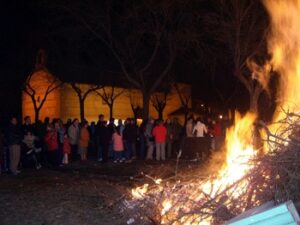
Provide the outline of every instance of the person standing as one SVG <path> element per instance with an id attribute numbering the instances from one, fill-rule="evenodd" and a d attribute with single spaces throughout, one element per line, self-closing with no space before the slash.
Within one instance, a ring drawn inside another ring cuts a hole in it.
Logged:
<path id="1" fill-rule="evenodd" d="M 64 155 L 63 158 L 63 162 L 61 162 L 65 165 L 67 165 L 69 162 L 69 155 L 71 152 L 71 147 L 69 141 L 69 139 L 66 133 L 64 134 L 63 147 L 63 151 Z"/>
<path id="2" fill-rule="evenodd" d="M 58 153 L 59 149 L 59 142 L 58 133 L 56 129 L 55 130 L 55 125 L 51 124 L 50 123 L 47 129 L 47 132 L 44 139 L 47 146 L 47 160 L 54 166 L 60 165 L 61 162 L 58 161 L 59 155 Z"/>
<path id="3" fill-rule="evenodd" d="M 123 162 L 122 158 L 122 154 L 124 150 L 123 138 L 120 132 L 120 127 L 116 127 L 118 128 L 115 128 L 115 131 L 112 136 L 112 141 L 114 153 L 114 163 Z"/>
<path id="4" fill-rule="evenodd" d="M 122 136 L 123 134 L 123 133 L 125 126 L 124 126 L 122 121 L 120 118 L 118 121 L 118 127 L 120 128 L 120 132 Z"/>
<path id="5" fill-rule="evenodd" d="M 167 137 L 166 141 L 167 151 L 167 158 L 171 158 L 172 154 L 172 149 L 173 137 L 174 137 L 172 128 L 172 124 L 170 119 L 167 119 L 165 125 L 165 126 L 167 130 Z"/>
<path id="6" fill-rule="evenodd" d="M 78 119 L 74 119 L 72 123 L 68 129 L 69 143 L 70 141 L 71 149 L 71 154 L 72 160 L 76 160 L 78 157 L 78 142 L 80 129 L 79 128 L 79 121 Z"/>
<path id="7" fill-rule="evenodd" d="M 131 135 L 131 123 L 129 118 L 128 117 L 125 121 L 125 127 L 123 131 L 123 133 L 119 132 L 122 134 L 123 139 L 124 147 L 125 145 L 124 158 L 129 162 L 130 162 L 132 157 L 132 146 L 130 142 L 131 138 L 132 138 Z"/>
<path id="8" fill-rule="evenodd" d="M 40 160 L 40 156 L 41 148 L 37 148 L 35 145 L 36 141 L 38 138 L 35 136 L 29 131 L 27 131 L 27 132 L 24 136 L 23 142 L 24 144 L 22 148 L 22 152 L 24 152 L 24 157 L 22 157 L 22 163 L 28 163 L 33 162 L 34 167 L 38 170 L 41 168 Z"/>
<path id="9" fill-rule="evenodd" d="M 147 147 L 147 154 L 146 159 L 148 159 L 152 160 L 153 158 L 154 142 L 153 142 L 154 140 L 153 139 L 152 132 L 154 124 L 154 121 L 151 117 L 147 123 L 145 130 L 145 135 Z"/>
<path id="10" fill-rule="evenodd" d="M 63 166 L 64 150 L 64 136 L 66 132 L 63 122 L 59 119 L 55 122 L 55 128 L 57 132 L 58 138 L 58 142 L 59 146 L 58 151 L 58 161 L 59 165 Z"/>
<path id="11" fill-rule="evenodd" d="M 178 120 L 178 118 L 174 118 L 171 124 L 172 141 L 172 151 L 177 152 L 178 152 L 180 148 L 180 144 L 183 137 L 183 128 L 180 124 Z"/>
<path id="12" fill-rule="evenodd" d="M 208 131 L 206 125 L 203 123 L 202 123 L 200 119 L 197 119 L 196 125 L 194 126 L 193 131 L 192 133 L 196 135 L 193 136 L 200 137 L 204 137 L 204 133 L 205 135 Z"/>
<path id="13" fill-rule="evenodd" d="M 104 121 L 104 117 L 101 113 L 101 115 L 99 115 L 99 120 L 96 126 L 96 134 L 97 150 L 97 154 L 98 162 L 107 162 L 108 160 L 108 151 L 110 139 L 109 138 L 109 133 L 108 129 L 106 125 L 107 124 L 105 120 Z"/>
<path id="14" fill-rule="evenodd" d="M 16 118 L 17 117 L 12 117 L 10 121 L 10 123 L 7 130 L 7 143 L 9 148 L 10 168 L 11 173 L 15 175 L 19 174 L 20 172 L 18 169 L 19 161 L 20 163 L 21 145 L 22 139 L 23 139 L 21 130 L 19 126 L 18 127 L 18 122 Z"/>
<path id="15" fill-rule="evenodd" d="M 99 118 L 95 128 L 95 136 L 97 152 L 97 160 L 98 162 L 102 162 L 103 160 L 103 138 L 105 126 L 103 122 L 104 120 L 104 116 L 105 115 L 101 114 L 97 117 Z"/>
<path id="16" fill-rule="evenodd" d="M 88 129 L 88 124 L 85 120 L 85 123 L 84 121 L 81 130 L 80 128 L 79 144 L 78 148 L 78 152 L 80 155 L 82 161 L 88 160 L 87 159 L 87 151 L 89 143 L 90 137 L 90 135 Z"/>
<path id="17" fill-rule="evenodd" d="M 218 121 L 214 121 L 216 120 L 212 121 L 213 126 L 212 135 L 213 133 L 212 149 L 213 150 L 219 150 L 221 148 L 222 144 L 222 132 L 221 123 Z"/>
<path id="18" fill-rule="evenodd" d="M 114 118 L 110 118 L 109 122 L 108 126 L 107 124 L 108 137 L 110 141 L 109 145 L 108 156 L 109 158 L 113 159 L 114 157 L 113 145 L 111 139 L 112 141 L 112 136 L 114 132 L 116 127 L 114 123 L 115 119 Z"/>
<path id="19" fill-rule="evenodd" d="M 156 159 L 157 161 L 162 160 L 164 161 L 165 159 L 165 147 L 167 135 L 167 130 L 165 126 L 163 125 L 163 121 L 161 120 L 159 120 L 157 126 L 154 127 L 152 133 L 153 136 L 155 140 L 156 152 Z"/>
<path id="20" fill-rule="evenodd" d="M 132 118 L 131 121 L 131 128 L 130 126 L 131 130 L 131 138 L 130 142 L 132 147 L 132 159 L 136 159 L 137 158 L 137 154 L 136 147 L 138 136 L 138 127 L 135 119 Z"/>
<path id="21" fill-rule="evenodd" d="M 88 155 L 93 156 L 93 157 L 97 156 L 96 147 L 96 134 L 95 136 L 96 130 L 96 125 L 94 121 L 93 120 L 88 128 L 90 135 L 90 141 L 88 151 Z"/>
<path id="22" fill-rule="evenodd" d="M 139 146 L 139 155 L 140 159 L 144 159 L 145 155 L 145 133 L 146 123 L 144 120 L 139 127 L 138 130 Z"/>
<path id="23" fill-rule="evenodd" d="M 187 122 L 186 127 L 186 137 L 193 137 L 193 119 L 194 118 L 190 117 Z"/>
<path id="24" fill-rule="evenodd" d="M 29 132 L 35 135 L 34 127 L 33 126 L 31 122 L 31 117 L 29 116 L 25 116 L 24 120 L 24 124 L 21 127 L 21 128 L 23 135 L 25 135 Z"/>
<path id="25" fill-rule="evenodd" d="M 126 152 L 125 151 L 126 156 L 126 160 L 136 159 L 136 148 L 137 132 L 137 128 L 135 123 L 133 119 L 129 119 L 129 117 L 126 121 L 125 128 L 123 132 L 123 138 L 125 146 Z"/>

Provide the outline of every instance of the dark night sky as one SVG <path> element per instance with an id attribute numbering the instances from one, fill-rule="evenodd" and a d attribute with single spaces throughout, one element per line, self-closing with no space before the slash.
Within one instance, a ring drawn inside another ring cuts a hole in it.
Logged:
<path id="1" fill-rule="evenodd" d="M 75 54 L 71 46 L 67 47 L 65 41 L 57 38 L 52 38 L 51 33 L 49 36 L 48 24 L 52 22 L 45 8 L 40 8 L 37 1 L 32 0 L 1 1 L 0 13 L 1 17 L 0 21 L 2 30 L 0 38 L 0 60 L 1 64 L 0 69 L 1 76 L 0 77 L 0 101 L 3 102 L 9 100 L 5 113 L 15 113 L 20 111 L 20 91 L 22 82 L 26 76 L 34 67 L 36 51 L 40 48 L 45 48 L 48 55 L 48 68 L 55 74 L 67 80 L 71 80 L 74 76 L 76 80 L 82 80 L 82 74 L 90 76 L 88 80 L 95 80 L 99 74 L 105 74 L 109 73 L 111 77 L 118 78 L 123 76 L 117 73 L 110 73 L 104 63 L 96 63 L 83 53 L 73 58 L 67 56 L 74 56 Z M 211 76 L 210 63 L 209 59 L 204 60 L 204 63 L 196 63 L 183 57 L 179 56 L 176 61 L 172 69 L 178 80 L 192 84 L 194 92 L 194 96 L 199 97 L 207 102 L 218 102 L 218 98 L 212 87 Z M 226 60 L 218 59 L 216 68 L 214 72 L 216 79 L 217 86 L 229 93 L 236 85 L 236 105 L 241 108 L 247 107 L 248 97 L 243 87 L 232 75 L 232 67 Z M 98 47 L 97 62 L 103 62 L 110 56 L 99 43 Z M 93 56 L 95 49 L 87 49 Z M 64 47 L 63 57 L 58 52 Z M 0 110 L 3 115 L 4 110 Z"/>

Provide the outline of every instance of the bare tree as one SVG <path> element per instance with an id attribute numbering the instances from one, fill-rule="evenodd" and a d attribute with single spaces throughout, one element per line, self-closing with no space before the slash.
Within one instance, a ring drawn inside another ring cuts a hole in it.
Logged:
<path id="1" fill-rule="evenodd" d="M 73 17 L 90 32 L 87 34 L 92 34 L 105 48 L 114 59 L 119 66 L 119 70 L 123 73 L 127 81 L 135 88 L 141 90 L 143 99 L 143 117 L 147 119 L 149 112 L 149 105 L 151 96 L 170 71 L 176 56 L 176 50 L 175 46 L 180 46 L 174 43 L 178 40 L 176 35 L 183 26 L 182 13 L 186 3 L 179 1 L 161 1 L 134 1 L 101 1 L 97 3 L 95 1 L 87 2 L 84 6 L 79 4 L 69 4 L 59 7 Z"/>
<path id="2" fill-rule="evenodd" d="M 137 91 L 130 89 L 129 88 L 128 95 L 130 102 L 131 108 L 133 112 L 135 120 L 136 119 L 137 119 L 139 115 L 139 113 L 142 109 L 142 103 L 140 97 L 138 95 Z"/>
<path id="3" fill-rule="evenodd" d="M 115 86 L 110 86 L 108 87 L 102 87 L 102 89 L 101 90 L 96 92 L 108 106 L 110 111 L 110 119 L 113 118 L 113 108 L 115 100 L 122 95 L 125 91 L 125 89 L 117 90 L 116 90 Z"/>
<path id="4" fill-rule="evenodd" d="M 167 104 L 168 98 L 170 91 L 170 89 L 166 89 L 161 92 L 154 93 L 151 97 L 151 102 L 153 106 L 156 110 L 158 114 L 158 118 L 161 120 L 163 120 L 163 112 Z"/>
<path id="5" fill-rule="evenodd" d="M 175 89 L 179 97 L 181 104 L 181 108 L 183 109 L 184 115 L 184 126 L 185 126 L 187 121 L 190 110 L 191 100 L 191 92 L 184 89 L 185 88 L 180 88 L 178 84 L 176 83 L 174 83 L 173 86 Z"/>
<path id="6" fill-rule="evenodd" d="M 85 106 L 84 108 L 85 101 L 88 96 L 88 95 L 97 90 L 103 87 L 100 85 L 88 85 L 87 89 L 80 87 L 80 84 L 74 82 L 70 84 L 72 85 L 71 86 L 76 93 L 78 97 L 79 102 L 80 114 L 80 118 L 82 122 L 85 120 Z"/>
<path id="7" fill-rule="evenodd" d="M 234 74 L 245 87 L 249 94 L 250 103 L 249 106 L 250 111 L 257 113 L 258 111 L 258 101 L 260 96 L 263 91 L 263 88 L 257 80 L 252 78 L 252 73 L 247 66 L 247 60 L 257 60 L 258 56 L 266 52 L 266 32 L 268 24 L 266 13 L 260 1 L 256 0 L 244 0 L 246 1 L 234 0 L 227 1 L 221 0 L 215 1 L 215 12 L 211 14 L 207 17 L 207 24 L 209 24 L 210 32 L 213 32 L 214 38 L 228 48 L 228 54 L 230 59 L 233 63 L 234 70 Z M 211 27 L 216 27 L 216 29 L 211 29 Z"/>
<path id="8" fill-rule="evenodd" d="M 35 87 L 33 87 L 32 82 L 32 78 L 34 74 L 35 73 L 31 73 L 26 80 L 22 88 L 22 89 L 31 99 L 33 104 L 35 115 L 35 122 L 38 122 L 40 112 L 50 93 L 57 89 L 58 88 L 64 83 L 57 78 L 58 77 L 49 76 L 48 83 L 46 90 L 44 90 L 42 94 L 38 93 Z"/>

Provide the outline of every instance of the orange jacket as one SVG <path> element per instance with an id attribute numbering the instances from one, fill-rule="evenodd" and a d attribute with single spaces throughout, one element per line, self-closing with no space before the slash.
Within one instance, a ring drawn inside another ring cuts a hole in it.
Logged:
<path id="1" fill-rule="evenodd" d="M 90 136 L 89 132 L 87 128 L 83 127 L 84 128 L 81 128 L 80 132 L 79 143 L 79 147 L 87 148 L 89 143 L 90 137 Z"/>

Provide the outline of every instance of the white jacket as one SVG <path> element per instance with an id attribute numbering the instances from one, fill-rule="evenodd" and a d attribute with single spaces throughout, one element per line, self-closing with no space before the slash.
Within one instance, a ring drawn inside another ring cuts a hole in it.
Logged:
<path id="1" fill-rule="evenodd" d="M 194 134 L 196 130 L 197 131 L 196 136 L 197 137 L 204 137 L 204 133 L 207 133 L 207 129 L 205 125 L 206 124 L 204 124 L 199 121 L 198 121 L 194 127 L 193 132 Z"/>
<path id="2" fill-rule="evenodd" d="M 68 129 L 68 131 L 69 141 L 71 145 L 76 145 L 78 144 L 79 134 L 79 127 L 77 127 L 73 125 L 71 125 Z"/>

